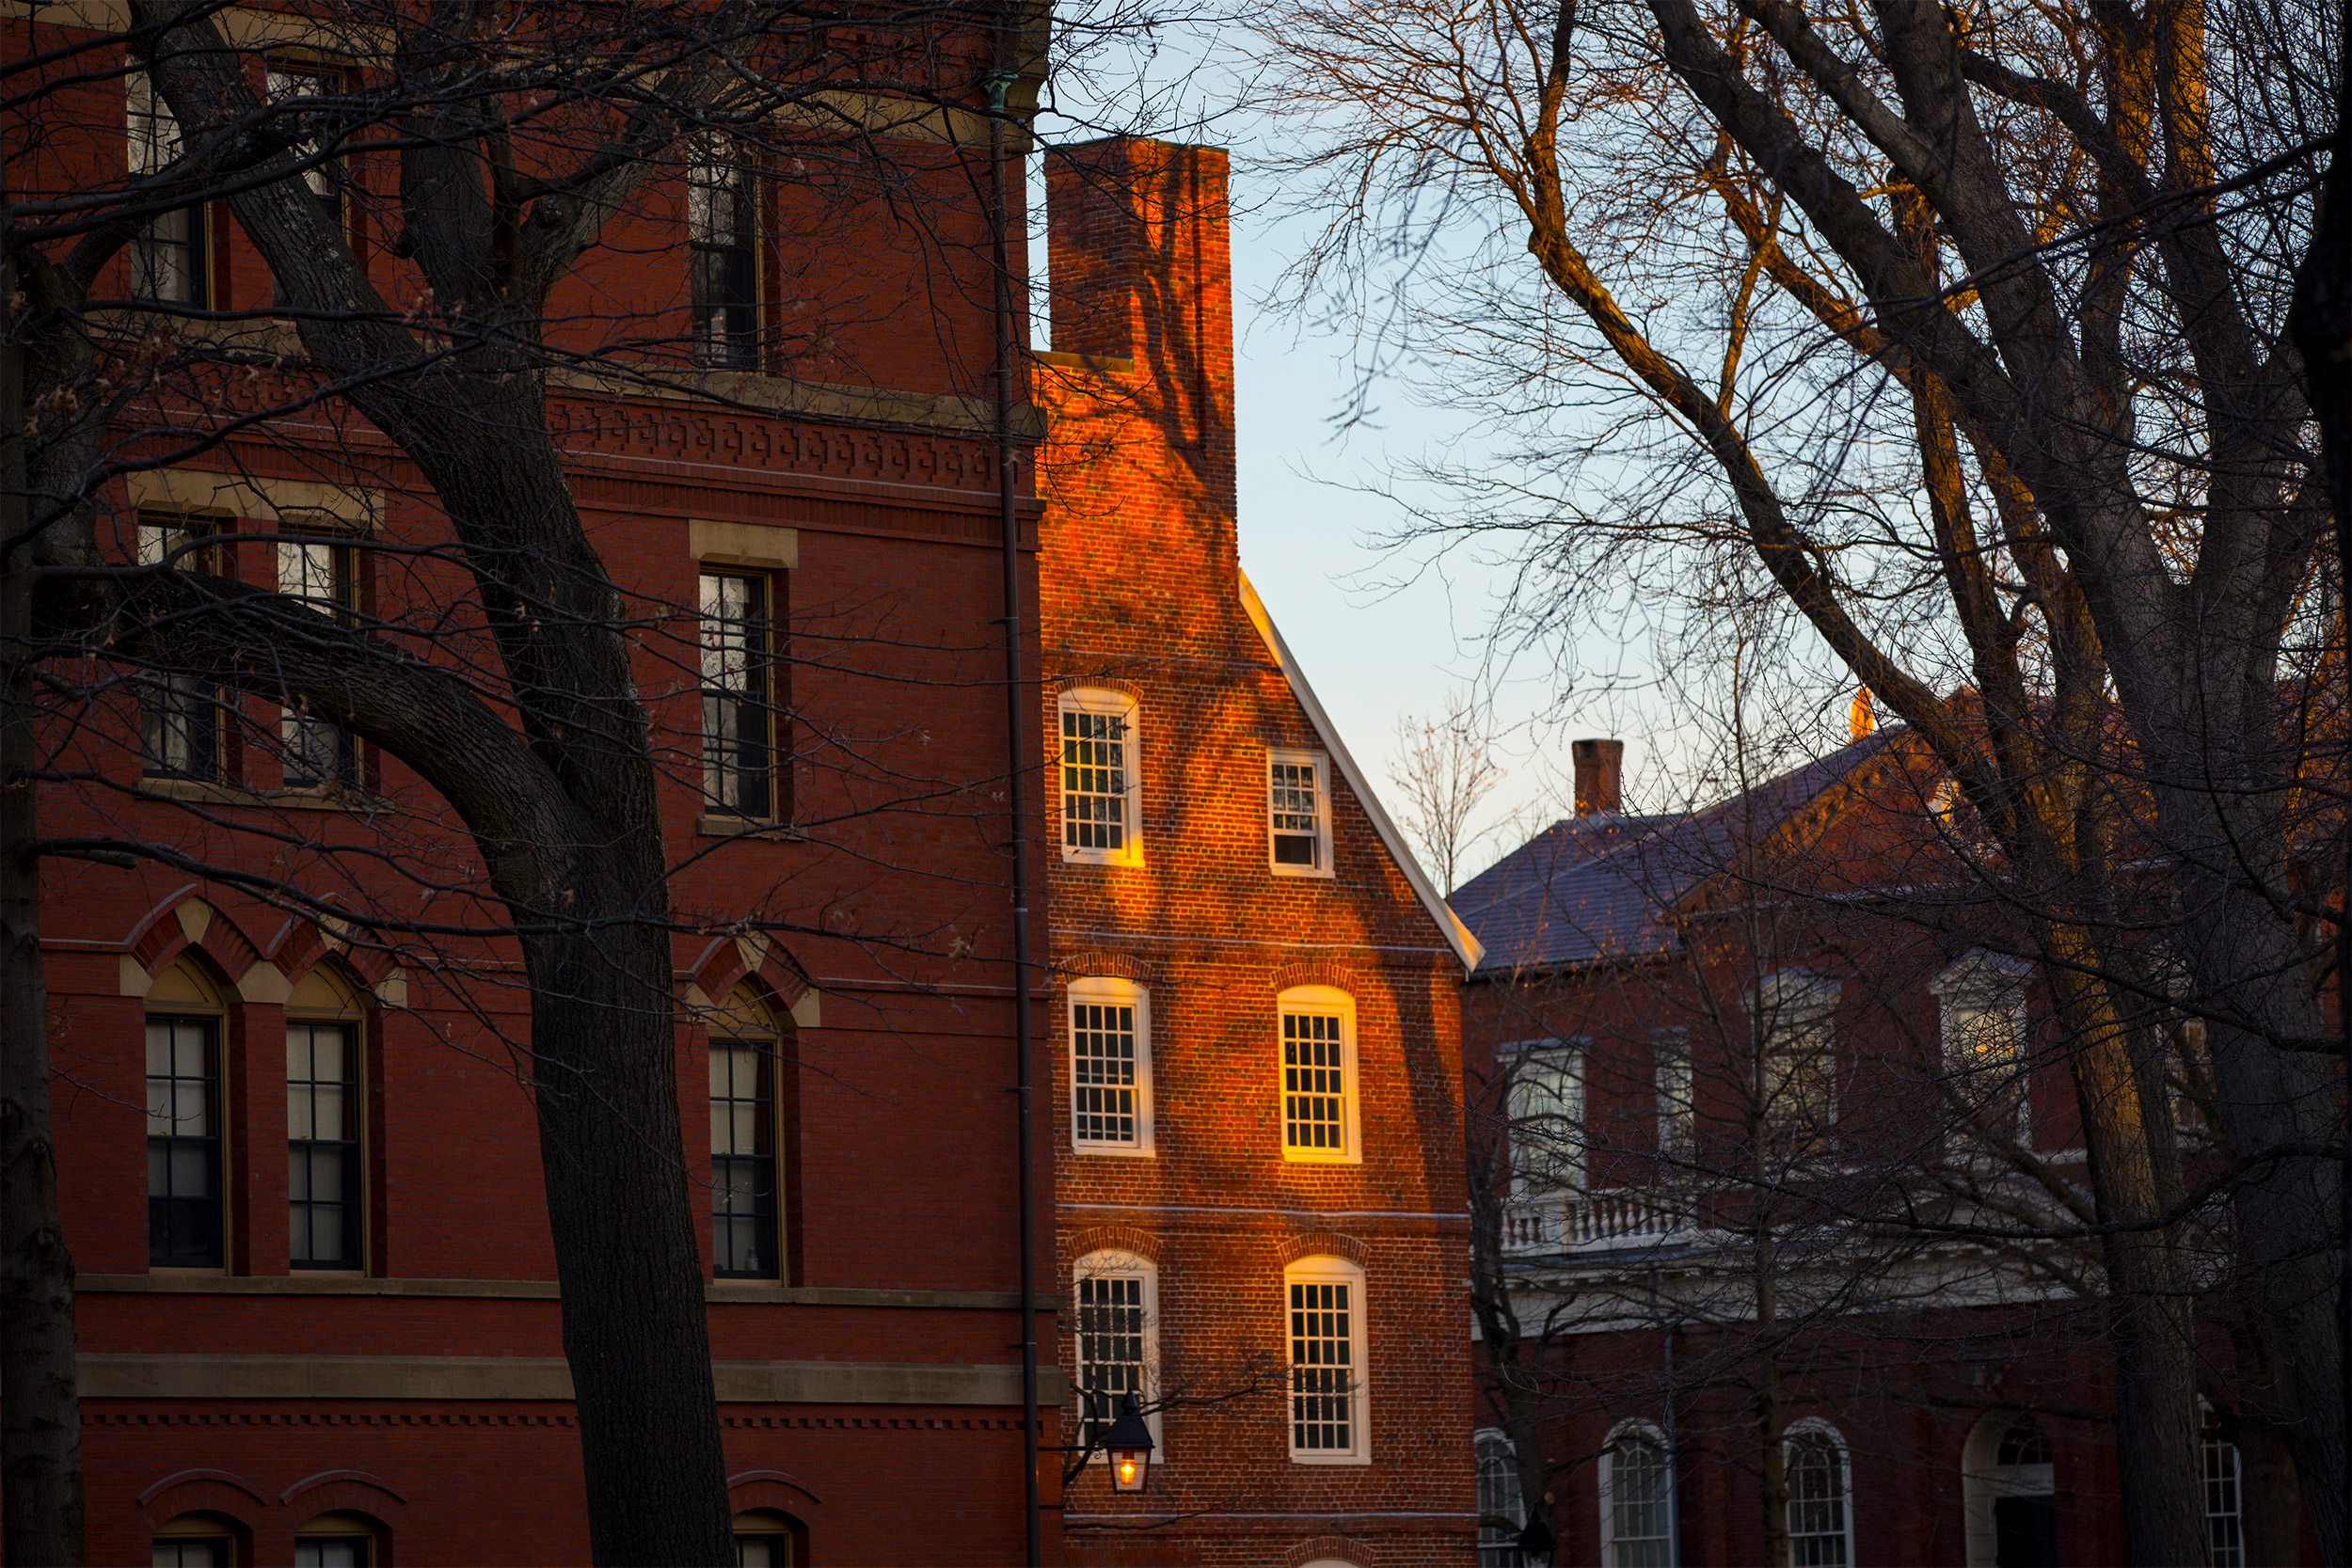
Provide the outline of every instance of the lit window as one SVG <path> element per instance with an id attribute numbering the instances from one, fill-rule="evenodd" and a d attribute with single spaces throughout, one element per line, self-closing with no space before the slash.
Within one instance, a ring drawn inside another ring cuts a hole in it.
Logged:
<path id="1" fill-rule="evenodd" d="M 1792 1568 L 1845 1568 L 1852 1561 L 1851 1481 L 1845 1448 L 1836 1433 L 1824 1423 L 1806 1420 L 1791 1427 L 1784 1444 L 1784 1470 L 1787 1492 L 1787 1525 Z"/>
<path id="2" fill-rule="evenodd" d="M 360 1144 L 358 1134 L 358 1028 L 351 1023 L 289 1020 L 287 1026 L 287 1085 L 289 1137 L 290 1259 L 294 1268 L 355 1269 L 360 1266 L 361 1212 Z"/>
<path id="3" fill-rule="evenodd" d="M 1598 1473 L 1605 1568 L 1676 1568 L 1676 1486 L 1672 1461 L 1661 1433 L 1646 1423 L 1634 1423 L 1617 1433 L 1601 1452 Z"/>
<path id="4" fill-rule="evenodd" d="M 225 712 L 217 687 L 192 674 L 156 673 L 141 677 L 142 768 L 149 776 L 215 782 L 222 774 L 222 730 Z M 214 529 L 209 523 L 183 519 L 163 520 L 142 517 L 137 526 L 139 562 L 143 565 L 208 573 L 218 571 Z"/>
<path id="5" fill-rule="evenodd" d="M 1284 1158 L 1295 1161 L 1358 1162 L 1360 1158 L 1357 1124 L 1355 1008 L 1346 992 L 1324 987 L 1302 987 L 1284 991 L 1278 1000 Z"/>
<path id="6" fill-rule="evenodd" d="M 803 1528 L 790 1516 L 771 1510 L 758 1510 L 735 1514 L 732 1524 L 737 1568 L 791 1568 L 800 1560 L 796 1548 Z"/>
<path id="7" fill-rule="evenodd" d="M 1689 1157 L 1695 1146 L 1695 1105 L 1693 1071 L 1687 1029 L 1673 1028 L 1653 1031 L 1650 1036 L 1653 1056 L 1653 1084 L 1656 1101 L 1659 1150 L 1662 1157 Z"/>
<path id="8" fill-rule="evenodd" d="M 2245 1568 L 2246 1555 L 2241 1512 L 2240 1454 L 2237 1446 L 2209 1430 L 2201 1441 L 2203 1504 L 2212 1568 Z"/>
<path id="9" fill-rule="evenodd" d="M 710 1041 L 709 1097 L 712 1164 L 714 1274 L 721 1277 L 780 1278 L 777 1241 L 776 1166 L 774 1148 L 773 1042 L 715 1037 Z"/>
<path id="10" fill-rule="evenodd" d="M 1121 692 L 1080 689 L 1062 693 L 1057 702 L 1061 775 L 1062 856 L 1066 862 L 1132 865 L 1141 863 L 1140 788 L 1136 704 Z"/>
<path id="11" fill-rule="evenodd" d="M 1516 1450 L 1507 1437 L 1491 1431 L 1479 1433 L 1475 1440 L 1475 1456 L 1479 1522 L 1477 1568 L 1526 1568 L 1525 1558 L 1517 1542 L 1527 1521 Z"/>
<path id="12" fill-rule="evenodd" d="M 1836 981 L 1800 969 L 1772 974 L 1750 995 L 1753 1015 L 1763 1057 L 1763 1120 L 1766 1131 L 1798 1152 L 1808 1152 L 1826 1144 L 1834 1132 L 1836 1114 L 1834 1018 L 1841 989 Z"/>
<path id="13" fill-rule="evenodd" d="M 1291 1459 L 1299 1463 L 1366 1463 L 1369 1455 L 1366 1403 L 1363 1276 L 1359 1269 L 1342 1259 L 1318 1256 L 1293 1264 L 1284 1273 L 1289 1371 Z"/>
<path id="14" fill-rule="evenodd" d="M 199 1016 L 151 1016 L 146 1020 L 147 1060 L 149 1207 L 151 1267 L 218 1267 L 222 1262 L 222 1215 L 218 1127 L 218 1019 Z"/>
<path id="15" fill-rule="evenodd" d="M 1112 1251 L 1090 1254 L 1073 1266 L 1073 1292 L 1076 1307 L 1074 1394 L 1079 1406 L 1080 1443 L 1098 1452 L 1109 1428 L 1120 1415 L 1125 1397 L 1132 1394 L 1143 1409 L 1157 1449 L 1160 1446 L 1160 1414 L 1153 1408 L 1157 1316 L 1156 1270 L 1149 1260 L 1130 1253 Z"/>
<path id="16" fill-rule="evenodd" d="M 351 601 L 351 549 L 345 542 L 328 535 L 282 539 L 278 546 L 278 592 L 315 613 L 340 621 L 347 616 Z M 317 788 L 352 783 L 356 776 L 357 753 L 353 735 L 333 721 L 309 714 L 298 703 L 281 712 L 284 782 L 292 788 Z"/>
<path id="17" fill-rule="evenodd" d="M 294 1541 L 294 1568 L 372 1568 L 375 1560 L 375 1531 L 367 1521 L 352 1513 L 331 1513 L 318 1517 L 303 1527 Z"/>
<path id="18" fill-rule="evenodd" d="M 1069 992 L 1073 1130 L 1073 1146 L 1079 1152 L 1149 1154 L 1152 1149 L 1150 1061 L 1149 995 L 1142 987 L 1119 979 L 1089 978 L 1072 982 Z"/>
<path id="19" fill-rule="evenodd" d="M 1983 1133 L 2026 1141 L 2029 1134 L 2028 1107 L 2024 1068 L 2026 963 L 1977 952 L 1962 958 L 1940 973 L 1929 987 L 1938 1003 L 1946 1081 Z"/>
<path id="20" fill-rule="evenodd" d="M 153 1568 L 234 1568 L 238 1559 L 236 1535 L 228 1521 L 214 1515 L 192 1513 L 173 1518 L 155 1529 L 151 1545 Z"/>
<path id="21" fill-rule="evenodd" d="M 1268 753 L 1268 816 L 1270 866 L 1277 875 L 1329 877 L 1332 869 L 1329 819 L 1328 760 L 1320 752 L 1271 750 Z"/>
<path id="22" fill-rule="evenodd" d="M 773 810 L 771 705 L 768 700 L 769 664 L 766 580 L 759 577 L 705 573 L 699 578 L 704 788 L 707 810 L 755 819 L 768 819 Z"/>
<path id="23" fill-rule="evenodd" d="M 205 257 L 203 207 L 195 204 L 149 220 L 131 245 L 132 287 L 135 297 L 163 303 L 200 306 L 204 301 Z M 135 70 L 125 76 L 125 97 L 129 171 L 136 176 L 157 173 L 170 165 L 183 151 L 180 131 L 168 107 L 155 92 L 149 73 Z"/>
<path id="24" fill-rule="evenodd" d="M 1544 1039 L 1523 1045 L 1512 1062 L 1507 1099 L 1509 1148 L 1514 1188 L 1518 1196 L 1527 1199 L 1549 1193 L 1581 1192 L 1585 1181 L 1583 1056 L 1581 1044 Z"/>
<path id="25" fill-rule="evenodd" d="M 710 135 L 696 144 L 688 171 L 688 209 L 695 355 L 706 365 L 741 369 L 755 368 L 756 334 L 756 221 L 751 179 L 731 138 Z"/>

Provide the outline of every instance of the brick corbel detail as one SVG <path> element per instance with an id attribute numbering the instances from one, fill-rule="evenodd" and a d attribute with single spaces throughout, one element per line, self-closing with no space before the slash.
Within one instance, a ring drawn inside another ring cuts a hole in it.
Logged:
<path id="1" fill-rule="evenodd" d="M 1370 1544 L 1347 1537 L 1334 1534 L 1315 1537 L 1288 1548 L 1282 1560 L 1287 1568 L 1300 1568 L 1303 1564 L 1326 1559 L 1335 1559 L 1361 1565 L 1361 1568 L 1374 1568 L 1375 1560 Z"/>
<path id="2" fill-rule="evenodd" d="M 1115 977 L 1148 985 L 1157 984 L 1161 976 L 1161 964 L 1147 956 L 1106 950 L 1093 950 L 1068 955 L 1057 963 L 1055 982 L 1057 990 L 1065 990 L 1070 982 L 1086 978 Z"/>
<path id="3" fill-rule="evenodd" d="M 1067 1264 L 1073 1268 L 1078 1259 L 1098 1252 L 1113 1250 L 1128 1252 L 1157 1264 L 1160 1240 L 1151 1233 L 1129 1227 L 1098 1227 L 1074 1231 L 1067 1239 Z"/>
<path id="4" fill-rule="evenodd" d="M 1343 1233 L 1311 1231 L 1295 1233 L 1276 1243 L 1279 1262 L 1284 1267 L 1304 1258 L 1317 1256 L 1333 1256 L 1342 1258 L 1369 1272 L 1367 1249 L 1359 1239 Z"/>
<path id="5" fill-rule="evenodd" d="M 1361 970 L 1335 963 L 1325 958 L 1307 958 L 1293 961 L 1278 967 L 1274 974 L 1273 988 L 1277 993 L 1295 987 L 1323 986 L 1340 990 L 1353 996 L 1359 995 L 1367 987 L 1368 977 Z"/>

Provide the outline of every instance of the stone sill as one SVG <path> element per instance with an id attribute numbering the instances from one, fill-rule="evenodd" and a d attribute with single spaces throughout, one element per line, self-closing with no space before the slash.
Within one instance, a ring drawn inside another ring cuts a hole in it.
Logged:
<path id="1" fill-rule="evenodd" d="M 374 815 L 391 809 L 391 802 L 385 798 L 346 791 L 309 789 L 256 790 L 196 780 L 142 776 L 135 786 L 138 794 L 190 803 L 248 808 Z"/>
<path id="2" fill-rule="evenodd" d="M 703 816 L 696 820 L 696 836 L 782 843 L 806 842 L 807 834 L 792 824 L 723 816 Z"/>

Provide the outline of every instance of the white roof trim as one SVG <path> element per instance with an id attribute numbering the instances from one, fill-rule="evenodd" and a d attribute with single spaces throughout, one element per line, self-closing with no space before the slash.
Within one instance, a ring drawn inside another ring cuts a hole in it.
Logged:
<path id="1" fill-rule="evenodd" d="M 1474 970 L 1484 954 L 1483 946 L 1456 916 L 1420 864 L 1356 763 L 1245 573 L 1238 575 L 1241 604 L 1284 674 L 1294 695 L 1328 751 L 1337 768 L 1361 804 L 1379 837 L 1468 973 Z"/>

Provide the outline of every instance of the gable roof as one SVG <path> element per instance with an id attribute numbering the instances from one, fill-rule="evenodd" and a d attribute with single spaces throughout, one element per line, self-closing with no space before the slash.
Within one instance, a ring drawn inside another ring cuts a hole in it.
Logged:
<path id="1" fill-rule="evenodd" d="M 1327 750 L 1338 771 L 1357 798 L 1387 850 L 1468 973 L 1479 969 L 1485 946 L 1448 904 L 1420 864 L 1362 774 L 1245 573 L 1237 573 L 1242 606 L 1287 679 L 1293 694 Z"/>
<path id="2" fill-rule="evenodd" d="M 1902 731 L 1898 726 L 1881 731 L 1701 811 L 1646 816 L 1597 814 L 1557 821 L 1454 893 L 1453 905 L 1486 950 L 1479 976 L 1565 967 L 1603 959 L 1653 957 L 1672 950 L 1677 936 L 1666 914 L 1692 894 L 1734 866 L 1740 855 L 1889 747 Z"/>

